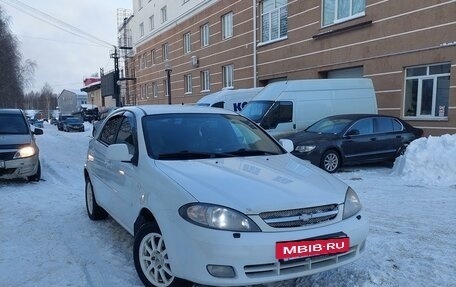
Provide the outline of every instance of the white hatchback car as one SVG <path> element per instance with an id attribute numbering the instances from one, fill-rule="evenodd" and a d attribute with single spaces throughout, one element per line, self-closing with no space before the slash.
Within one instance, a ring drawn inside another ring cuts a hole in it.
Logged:
<path id="1" fill-rule="evenodd" d="M 196 283 L 217 286 L 242 286 L 291 279 L 335 268 L 356 260 L 364 250 L 369 224 L 356 193 L 344 183 L 306 161 L 296 158 L 288 152 L 294 149 L 290 140 L 282 140 L 280 144 L 249 119 L 227 110 L 192 106 L 174 106 L 160 105 L 119 108 L 106 119 L 95 137 L 90 141 L 84 173 L 86 185 L 85 191 L 88 216 L 94 220 L 106 218 L 109 214 L 135 237 L 133 254 L 136 270 L 145 286 L 168 287 L 186 287 Z"/>

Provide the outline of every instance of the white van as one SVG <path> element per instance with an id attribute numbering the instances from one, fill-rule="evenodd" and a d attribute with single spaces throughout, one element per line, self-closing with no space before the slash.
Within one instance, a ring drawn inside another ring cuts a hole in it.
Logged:
<path id="1" fill-rule="evenodd" d="M 247 103 L 260 92 L 264 88 L 260 88 L 238 89 L 225 89 L 205 96 L 199 100 L 196 104 L 202 106 L 206 106 L 222 108 L 237 112 L 240 112 Z"/>
<path id="2" fill-rule="evenodd" d="M 299 131 L 303 130 L 318 120 L 327 116 L 339 114 L 362 113 L 377 114 L 377 104 L 374 87 L 372 81 L 366 78 L 352 78 L 348 79 L 328 79 L 294 80 L 269 83 L 255 98 L 254 97 L 240 113 L 258 123 L 273 136 L 278 139 L 286 137 Z"/>

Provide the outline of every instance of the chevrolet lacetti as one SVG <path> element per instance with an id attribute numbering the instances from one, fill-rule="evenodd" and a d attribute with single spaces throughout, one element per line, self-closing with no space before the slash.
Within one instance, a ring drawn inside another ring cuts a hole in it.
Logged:
<path id="1" fill-rule="evenodd" d="M 217 286 L 239 286 L 265 283 L 300 277 L 339 267 L 358 259 L 363 252 L 368 231 L 367 217 L 354 190 L 336 178 L 309 163 L 290 154 L 294 145 L 288 140 L 277 141 L 249 119 L 228 110 L 203 107 L 157 105 L 119 108 L 104 121 L 95 137 L 90 141 L 84 173 L 87 214 L 93 220 L 103 219 L 110 215 L 134 237 L 133 256 L 137 273 L 145 286 L 166 287 L 186 287 L 194 283 Z"/>

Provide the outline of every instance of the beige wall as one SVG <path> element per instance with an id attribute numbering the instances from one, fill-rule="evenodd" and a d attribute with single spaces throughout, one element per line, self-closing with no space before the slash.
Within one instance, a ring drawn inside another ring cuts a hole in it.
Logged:
<path id="1" fill-rule="evenodd" d="M 296 79 L 325 77 L 326 73 L 333 70 L 361 66 L 365 77 L 372 78 L 377 94 L 377 99 L 380 113 L 391 114 L 403 118 L 405 68 L 411 66 L 444 63 L 448 62 L 452 64 L 450 90 L 449 111 L 447 118 L 435 120 L 421 120 L 406 118 L 413 125 L 424 128 L 427 135 L 437 135 L 456 132 L 456 5 L 452 0 L 397 1 L 366 0 L 365 16 L 324 28 L 321 27 L 321 0 L 298 1 L 288 1 L 288 34 L 286 39 L 263 45 L 260 40 L 257 50 L 257 80 L 253 75 L 254 52 L 253 41 L 252 1 L 219 1 L 202 12 L 185 21 L 178 23 L 171 29 L 136 48 L 136 53 L 130 66 L 136 69 L 136 82 L 130 81 L 129 91 L 138 99 L 135 103 L 142 104 L 154 103 L 163 104 L 168 103 L 168 98 L 164 96 L 163 81 L 166 77 L 162 56 L 161 45 L 167 41 L 170 45 L 170 63 L 173 69 L 171 77 L 172 97 L 173 103 L 190 103 L 195 102 L 204 95 L 201 91 L 200 82 L 200 71 L 209 70 L 211 74 L 211 93 L 222 89 L 222 65 L 234 64 L 234 88 L 249 88 L 256 84 L 260 86 L 273 79 L 281 78 Z M 221 16 L 230 11 L 234 12 L 234 37 L 226 40 L 221 39 Z M 139 87 L 153 81 L 158 83 L 159 97 L 139 99 Z M 201 49 L 199 27 L 205 23 L 210 23 L 210 45 Z M 183 54 L 183 35 L 188 32 L 192 34 L 192 53 Z M 185 74 L 192 74 L 193 90 L 190 95 L 184 95 L 184 78 Z M 145 55 L 148 59 L 147 68 L 140 69 L 138 55 Z M 150 60 L 150 52 L 153 48 L 157 51 L 157 63 L 153 66 Z M 191 55 L 199 58 L 199 66 L 195 67 L 190 64 Z M 256 26 L 260 26 L 259 17 Z"/>

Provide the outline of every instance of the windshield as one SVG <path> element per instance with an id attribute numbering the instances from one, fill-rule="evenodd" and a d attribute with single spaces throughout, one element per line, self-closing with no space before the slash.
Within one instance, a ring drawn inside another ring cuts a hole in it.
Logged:
<path id="1" fill-rule="evenodd" d="M 80 119 L 76 118 L 67 118 L 65 121 L 68 123 L 76 124 L 77 123 L 82 123 L 82 121 Z"/>
<path id="2" fill-rule="evenodd" d="M 351 119 L 341 118 L 325 118 L 321 120 L 313 124 L 313 125 L 306 129 L 307 132 L 319 133 L 324 134 L 337 134 L 343 131 L 352 121 Z"/>
<path id="3" fill-rule="evenodd" d="M 260 123 L 264 116 L 270 108 L 271 106 L 274 102 L 272 101 L 250 101 L 244 108 L 240 113 L 241 114 L 246 117 L 247 117 L 257 123 Z"/>
<path id="4" fill-rule="evenodd" d="M 21 114 L 0 114 L 0 134 L 27 134 L 29 133 L 28 126 L 24 118 Z"/>
<path id="5" fill-rule="evenodd" d="M 147 116 L 142 119 L 145 139 L 149 156 L 156 159 L 169 160 L 195 159 L 221 157 L 251 156 L 281 154 L 284 153 L 283 149 L 264 132 L 246 118 L 236 115 L 204 114 L 165 114 Z"/>

